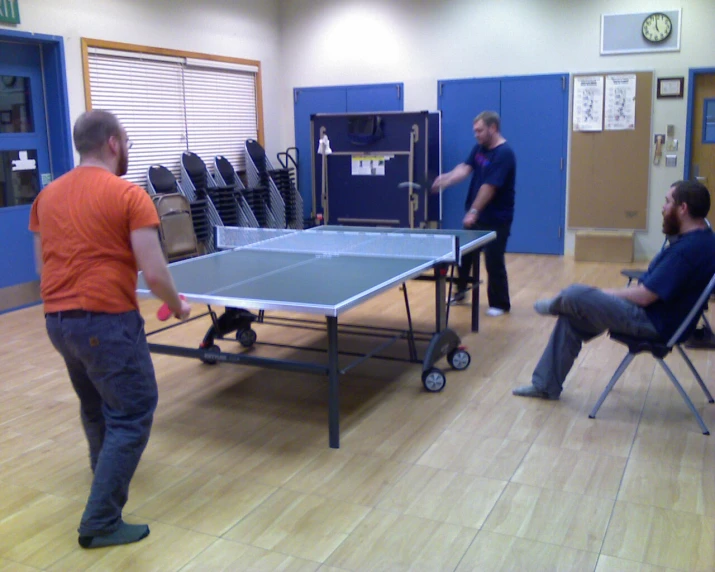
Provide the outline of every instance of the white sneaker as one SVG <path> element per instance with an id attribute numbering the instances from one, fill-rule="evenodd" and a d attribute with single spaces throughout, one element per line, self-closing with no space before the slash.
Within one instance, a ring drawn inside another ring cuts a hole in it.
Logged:
<path id="1" fill-rule="evenodd" d="M 485 312 L 487 316 L 495 317 L 500 316 L 506 313 L 506 311 L 502 309 L 491 307 Z"/>

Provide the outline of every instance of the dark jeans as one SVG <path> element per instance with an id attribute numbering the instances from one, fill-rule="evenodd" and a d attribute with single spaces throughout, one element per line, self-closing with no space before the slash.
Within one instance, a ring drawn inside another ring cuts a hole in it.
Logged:
<path id="1" fill-rule="evenodd" d="M 508 279 L 505 261 L 505 253 L 508 239 L 510 235 L 511 223 L 496 225 L 487 225 L 478 223 L 469 230 L 483 230 L 496 232 L 496 239 L 484 247 L 485 266 L 488 275 L 487 284 L 488 307 L 498 308 L 506 311 L 510 311 L 510 301 Z M 466 289 L 475 254 L 471 253 L 462 258 L 462 263 L 459 268 L 457 287 L 458 293 Z M 476 283 L 473 287 L 479 287 Z"/>
<path id="2" fill-rule="evenodd" d="M 76 312 L 51 314 L 46 315 L 47 331 L 52 344 L 63 357 L 74 389 L 79 398 L 81 419 L 88 442 L 90 463 L 94 474 L 92 486 L 79 529 L 79 534 L 92 536 L 108 534 L 120 527 L 123 508 L 127 501 L 129 485 L 148 441 L 158 398 L 157 384 L 144 330 L 144 320 L 137 311 L 118 314 L 88 313 L 78 316 Z"/>
<path id="3" fill-rule="evenodd" d="M 552 397 L 558 397 L 562 391 L 564 382 L 583 344 L 607 331 L 625 334 L 648 339 L 658 339 L 659 335 L 643 308 L 635 304 L 604 293 L 600 290 L 592 287 L 576 284 L 565 289 L 552 300 L 549 311 L 558 318 L 548 343 L 533 373 L 532 384 L 538 389 L 547 393 Z"/>

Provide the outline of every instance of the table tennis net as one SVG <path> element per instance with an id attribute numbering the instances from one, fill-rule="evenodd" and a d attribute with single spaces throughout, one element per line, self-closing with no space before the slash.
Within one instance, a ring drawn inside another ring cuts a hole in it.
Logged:
<path id="1" fill-rule="evenodd" d="M 234 227 L 216 227 L 216 247 L 222 250 L 250 249 L 250 250 L 328 255 L 343 255 L 437 260 L 449 262 L 458 261 L 458 247 L 456 237 L 448 235 L 427 235 L 404 233 L 386 233 L 344 230 L 338 231 L 311 231 Z"/>

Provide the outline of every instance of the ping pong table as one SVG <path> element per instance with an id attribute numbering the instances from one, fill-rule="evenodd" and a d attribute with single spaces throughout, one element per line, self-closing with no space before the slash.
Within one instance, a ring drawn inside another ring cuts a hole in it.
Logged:
<path id="1" fill-rule="evenodd" d="M 169 264 L 169 269 L 178 290 L 189 303 L 206 304 L 207 312 L 189 319 L 194 320 L 209 315 L 212 323 L 200 345 L 194 347 L 149 343 L 150 352 L 199 359 L 208 365 L 222 362 L 328 375 L 328 423 L 330 448 L 339 448 L 339 376 L 369 358 L 394 359 L 379 354 L 399 339 L 407 339 L 409 359 L 403 360 L 422 364 L 422 382 L 427 391 L 442 391 L 446 382 L 445 374 L 434 364 L 444 357 L 455 370 L 469 367 L 470 358 L 457 334 L 448 327 L 448 308 L 446 304 L 447 269 L 459 264 L 464 253 L 479 251 L 496 236 L 494 232 L 459 230 L 368 228 L 321 226 L 306 230 L 274 229 L 217 226 L 215 230 L 217 252 Z M 253 347 L 258 338 L 251 324 L 264 322 L 267 310 L 324 316 L 327 332 L 327 362 L 298 361 L 252 355 L 250 351 L 224 352 L 215 344 L 216 340 L 237 341 L 245 348 Z M 345 312 L 398 285 L 403 289 L 407 314 L 408 330 L 383 328 L 387 341 L 365 355 L 338 350 L 338 320 Z M 420 337 L 413 329 L 407 290 L 407 281 L 428 277 L 435 282 L 435 330 Z M 138 296 L 152 296 L 140 272 L 137 289 Z M 360 357 L 343 368 L 339 367 L 340 354 Z M 421 360 L 417 354 L 416 343 L 418 339 L 429 343 Z M 148 337 L 186 323 L 177 322 L 147 333 Z M 211 306 L 224 307 L 224 313 L 219 317 Z M 472 295 L 478 297 L 478 280 Z M 233 340 L 227 336 L 235 331 Z M 249 311 L 258 310 L 258 316 Z"/>

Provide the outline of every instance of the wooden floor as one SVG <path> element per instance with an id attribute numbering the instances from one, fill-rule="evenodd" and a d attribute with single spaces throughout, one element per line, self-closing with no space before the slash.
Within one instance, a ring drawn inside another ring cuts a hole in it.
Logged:
<path id="1" fill-rule="evenodd" d="M 616 287 L 625 284 L 618 265 L 576 263 L 565 257 L 509 256 L 513 312 L 501 318 L 482 317 L 480 333 L 468 333 L 470 306 L 452 308 L 450 324 L 461 333 L 473 359 L 463 372 L 448 371 L 445 391 L 430 395 L 422 389 L 419 365 L 372 360 L 356 368 L 341 381 L 341 449 L 328 449 L 326 379 L 225 364 L 212 367 L 191 359 L 153 356 L 161 394 L 152 436 L 132 484 L 125 515 L 127 522 L 151 524 L 151 536 L 132 546 L 86 551 L 77 546 L 76 531 L 90 483 L 86 444 L 78 418 L 78 405 L 61 360 L 47 340 L 40 306 L 0 316 L 0 571 L 157 570 L 302 570 L 535 570 L 634 571 L 715 569 L 715 436 L 703 436 L 679 395 L 651 357 L 638 357 L 593 421 L 587 415 L 625 351 L 604 336 L 585 346 L 558 403 L 512 397 L 511 388 L 527 383 L 554 321 L 534 314 L 532 302 L 572 282 Z M 402 295 L 397 289 L 350 313 L 348 321 L 401 326 L 405 322 Z M 320 344 L 326 340 L 321 332 L 258 325 L 258 339 Z M 715 405 L 709 405 L 677 355 L 667 359 L 715 433 Z M 408 284 L 416 322 L 428 328 L 433 321 L 433 291 L 428 283 Z M 207 323 L 194 322 L 161 335 L 163 339 L 194 346 L 202 339 Z M 705 381 L 712 382 L 712 352 L 689 352 Z M 153 315 L 159 304 L 151 300 L 141 306 L 149 329 L 158 326 Z M 259 348 L 255 351 L 292 355 L 292 351 Z"/>

